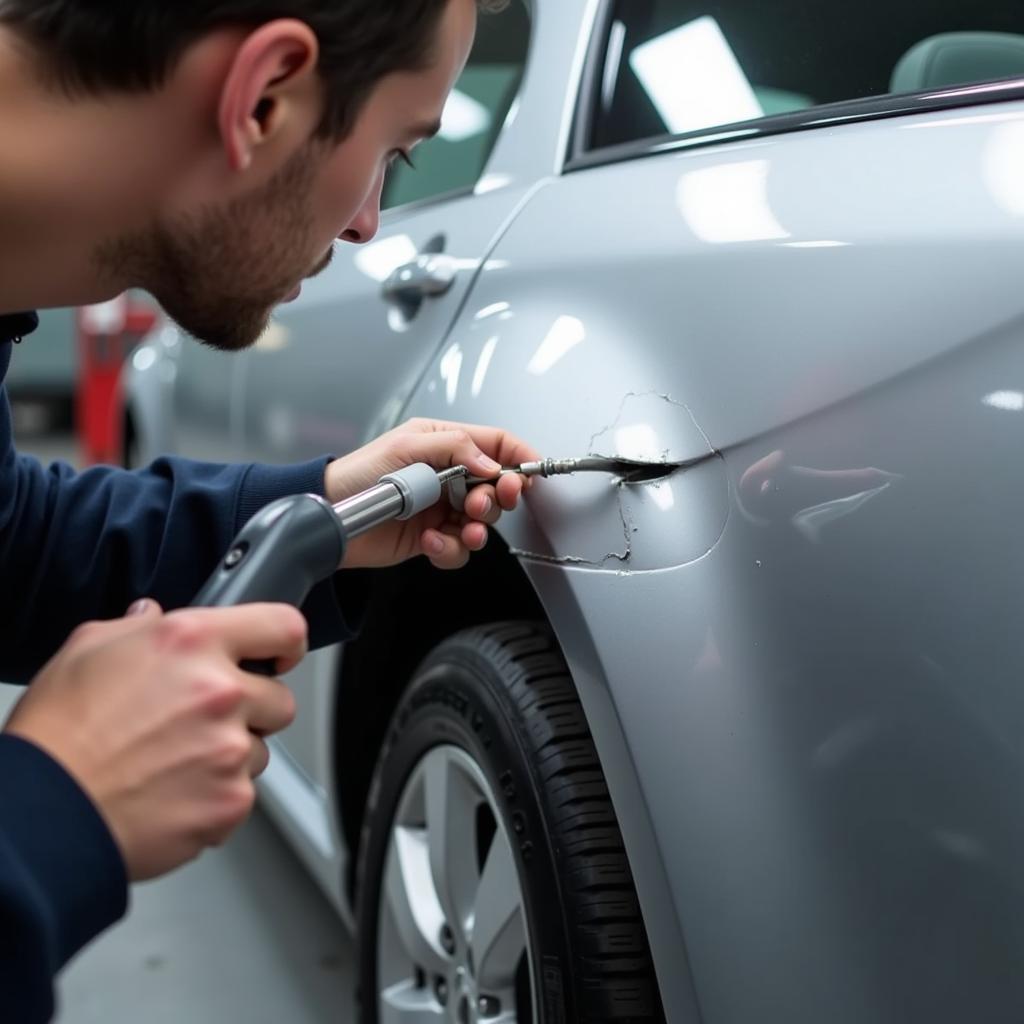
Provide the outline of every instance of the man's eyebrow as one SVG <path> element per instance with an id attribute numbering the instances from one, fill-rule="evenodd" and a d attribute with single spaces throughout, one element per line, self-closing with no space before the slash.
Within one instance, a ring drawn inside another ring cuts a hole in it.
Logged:
<path id="1" fill-rule="evenodd" d="M 412 126 L 409 130 L 410 137 L 415 137 L 424 139 L 424 140 L 432 138 L 440 132 L 442 126 L 440 120 L 420 123 Z"/>

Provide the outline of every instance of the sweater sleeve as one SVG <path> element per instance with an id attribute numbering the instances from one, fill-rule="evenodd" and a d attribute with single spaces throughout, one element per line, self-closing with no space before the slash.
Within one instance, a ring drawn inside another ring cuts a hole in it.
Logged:
<path id="1" fill-rule="evenodd" d="M 84 792 L 56 761 L 26 740 L 0 734 L 0 1003 L 3 1019 L 26 1024 L 49 1021 L 54 1011 L 53 976 L 80 948 L 123 915 L 127 906 L 127 882 L 122 857 L 102 818 Z"/>
<path id="2" fill-rule="evenodd" d="M 214 568 L 238 529 L 262 506 L 278 497 L 303 492 L 322 493 L 326 457 L 295 466 L 225 465 L 163 457 L 139 472 L 100 466 L 78 473 L 60 462 L 47 467 L 13 450 L 8 403 L 0 402 L 0 572 L 6 584 L 0 591 L 0 679 L 21 683 L 32 677 L 81 621 L 119 617 L 138 596 L 152 597 L 168 609 L 187 605 Z M 351 634 L 333 579 L 317 587 L 303 608 L 310 625 L 310 644 L 314 647 L 347 639 Z M 339 586 L 360 584 L 346 573 L 339 576 Z M 346 608 L 356 605 L 347 594 Z"/>

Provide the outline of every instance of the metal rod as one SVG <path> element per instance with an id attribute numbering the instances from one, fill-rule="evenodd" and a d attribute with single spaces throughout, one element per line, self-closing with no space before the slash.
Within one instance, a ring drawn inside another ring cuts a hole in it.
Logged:
<path id="1" fill-rule="evenodd" d="M 383 483 L 333 505 L 334 512 L 340 519 L 346 535 L 349 538 L 360 535 L 383 521 L 394 518 L 401 514 L 404 508 L 404 498 L 397 487 L 390 483 Z"/>

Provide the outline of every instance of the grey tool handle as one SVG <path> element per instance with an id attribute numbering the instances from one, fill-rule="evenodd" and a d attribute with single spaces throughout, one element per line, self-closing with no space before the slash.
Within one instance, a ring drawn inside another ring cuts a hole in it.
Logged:
<path id="1" fill-rule="evenodd" d="M 345 534 L 341 522 L 327 502 L 314 494 L 300 494 L 279 499 L 260 510 L 236 536 L 227 554 L 192 602 L 193 607 L 221 607 L 261 601 L 283 602 L 300 608 L 315 585 L 332 574 L 341 563 L 345 548 Z M 242 661 L 243 670 L 266 675 L 275 675 L 274 660 Z"/>
<path id="2" fill-rule="evenodd" d="M 262 601 L 282 602 L 301 607 L 312 588 L 338 568 L 344 555 L 346 538 L 342 523 L 326 500 L 312 494 L 302 494 L 282 498 L 261 509 L 236 536 L 227 554 L 192 602 L 192 606 L 215 607 Z"/>
<path id="3" fill-rule="evenodd" d="M 441 497 L 441 482 L 436 471 L 421 462 L 381 478 L 377 485 L 333 506 L 317 495 L 303 494 L 279 499 L 259 511 L 235 538 L 227 554 L 192 602 L 193 607 L 220 607 L 260 601 L 281 602 L 301 607 L 315 585 L 333 574 L 342 565 L 347 539 L 391 519 L 408 519 L 436 503 Z M 243 669 L 273 675 L 273 662 L 246 662 Z"/>

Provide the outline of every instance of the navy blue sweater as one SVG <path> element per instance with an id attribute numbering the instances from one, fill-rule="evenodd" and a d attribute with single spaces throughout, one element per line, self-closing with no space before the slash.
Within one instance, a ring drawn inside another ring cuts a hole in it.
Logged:
<path id="1" fill-rule="evenodd" d="M 8 402 L 2 384 L 11 358 L 12 340 L 35 327 L 35 316 L 0 317 L 0 579 L 0 681 L 27 682 L 82 620 L 119 617 L 136 597 L 151 596 L 168 608 L 187 604 L 203 583 L 241 524 L 265 503 L 283 495 L 310 491 L 322 494 L 326 458 L 287 468 L 253 465 L 223 466 L 166 458 L 137 473 L 99 467 L 77 474 L 63 463 L 46 467 L 14 451 Z M 54 1011 L 53 976 L 76 951 L 126 912 L 127 886 L 123 861 L 106 825 L 86 794 L 59 764 L 29 742 L 0 733 L 0 1020 L 28 1024 L 50 1020 Z M 305 607 L 314 647 L 349 636 L 332 582 L 318 587 Z"/>

